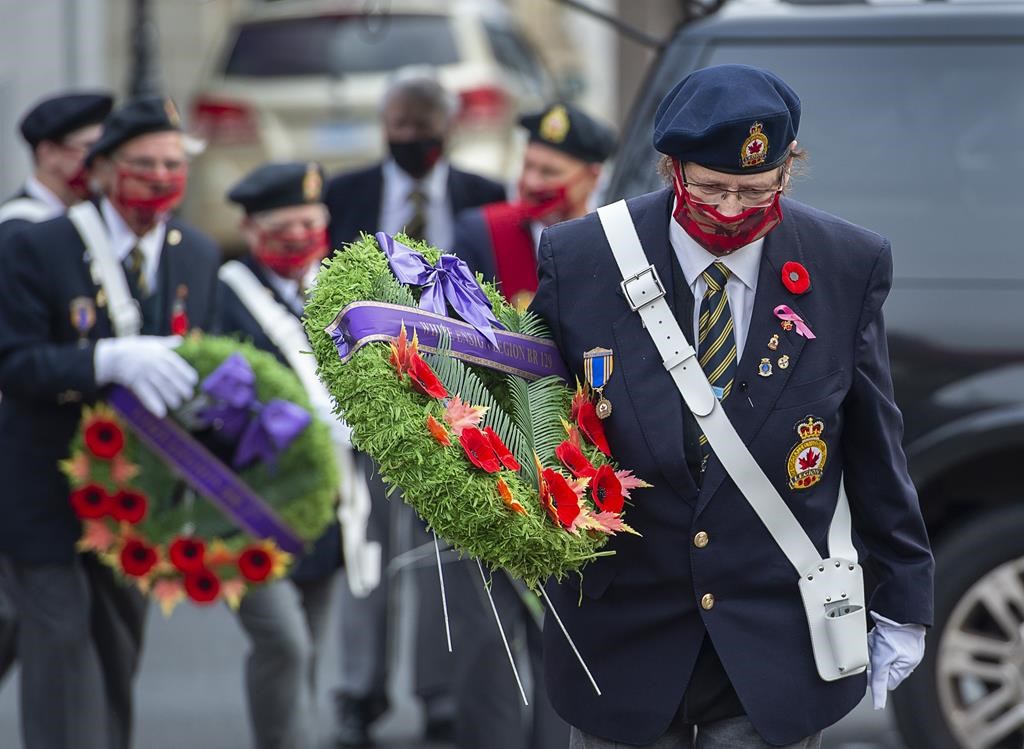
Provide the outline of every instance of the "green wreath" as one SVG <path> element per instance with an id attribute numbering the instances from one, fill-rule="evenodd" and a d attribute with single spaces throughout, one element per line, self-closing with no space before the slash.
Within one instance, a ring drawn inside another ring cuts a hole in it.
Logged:
<path id="1" fill-rule="evenodd" d="M 371 301 L 417 308 L 419 289 L 399 283 L 376 239 L 367 235 L 325 260 L 306 308 L 305 322 L 322 381 L 336 400 L 358 446 L 379 463 L 383 480 L 402 491 L 403 497 L 434 530 L 458 550 L 515 576 L 534 589 L 551 576 L 561 579 L 602 554 L 609 535 L 619 531 L 634 532 L 622 522 L 623 505 L 633 488 L 647 485 L 627 471 L 616 471 L 590 393 L 577 386 L 575 392 L 556 376 L 530 381 L 463 363 L 442 346 L 437 353 L 419 356 L 415 333 L 404 330 L 395 340 L 364 344 L 342 362 L 327 327 L 352 302 Z M 548 338 L 543 321 L 508 304 L 492 285 L 478 280 L 498 321 L 507 331 Z M 396 239 L 435 266 L 441 251 L 400 234 Z"/>
<path id="2" fill-rule="evenodd" d="M 167 614 L 183 598 L 203 605 L 222 599 L 235 607 L 248 587 L 267 583 L 285 575 L 292 558 L 271 539 L 252 539 L 216 506 L 195 494 L 182 479 L 143 443 L 113 408 L 103 402 L 85 410 L 68 459 L 60 464 L 71 485 L 70 503 L 84 524 L 79 549 L 94 552 L 118 574 L 158 600 Z M 314 417 L 272 461 L 257 460 L 241 467 L 236 475 L 259 495 L 304 543 L 314 542 L 333 519 L 339 478 L 329 428 Z M 312 413 L 306 392 L 295 375 L 272 355 L 230 338 L 191 336 L 176 351 L 197 370 L 201 384 L 232 355 L 241 356 L 253 373 L 256 399 L 261 405 L 279 399 Z M 196 429 L 187 405 L 168 417 L 187 428 Z"/>

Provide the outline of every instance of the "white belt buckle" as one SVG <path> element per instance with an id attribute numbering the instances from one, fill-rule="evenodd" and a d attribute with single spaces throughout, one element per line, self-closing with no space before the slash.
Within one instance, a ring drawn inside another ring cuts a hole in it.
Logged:
<path id="1" fill-rule="evenodd" d="M 665 296 L 665 290 L 653 265 L 620 282 L 620 286 L 631 310 L 635 312 Z"/>

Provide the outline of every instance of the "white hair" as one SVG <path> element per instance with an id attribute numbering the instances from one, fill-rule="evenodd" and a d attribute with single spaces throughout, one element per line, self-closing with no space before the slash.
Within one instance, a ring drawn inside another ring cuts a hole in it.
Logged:
<path id="1" fill-rule="evenodd" d="M 456 96 L 442 85 L 434 67 L 427 65 L 410 65 L 399 68 L 391 75 L 381 101 L 381 113 L 386 108 L 391 100 L 397 95 L 410 96 L 430 109 L 443 114 L 447 123 L 456 116 L 458 109 L 458 101 Z"/>

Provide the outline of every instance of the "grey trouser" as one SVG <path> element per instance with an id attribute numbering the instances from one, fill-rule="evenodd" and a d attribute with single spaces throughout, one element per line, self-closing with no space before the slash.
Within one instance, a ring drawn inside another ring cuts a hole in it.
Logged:
<path id="1" fill-rule="evenodd" d="M 457 715 L 455 724 L 456 744 L 459 749 L 564 749 L 569 738 L 569 726 L 554 712 L 547 695 L 543 675 L 541 629 L 533 614 L 527 607 L 521 594 L 530 595 L 501 571 L 489 575 L 492 596 L 524 682 L 530 705 L 524 706 L 476 561 L 468 559 L 445 564 L 449 611 L 451 615 Z"/>
<path id="2" fill-rule="evenodd" d="M 0 578 L 15 608 L 18 626 L 16 640 L 17 658 L 21 666 L 20 689 L 21 724 L 25 749 L 122 749 L 130 746 L 132 710 L 132 684 L 138 665 L 145 619 L 145 599 L 136 591 L 117 584 L 111 572 L 92 557 L 80 557 L 70 564 L 30 565 L 0 557 Z"/>
<path id="3" fill-rule="evenodd" d="M 644 749 L 819 749 L 821 745 L 821 732 L 781 748 L 765 742 L 756 731 L 748 718 L 743 716 L 697 726 L 695 732 L 692 726 L 675 727 L 655 742 L 644 747 Z M 630 745 L 610 741 L 587 734 L 573 727 L 568 749 L 629 749 Z"/>
<path id="4" fill-rule="evenodd" d="M 246 686 L 249 715 L 256 749 L 314 749 L 319 743 L 315 714 L 317 654 L 321 645 L 328 615 L 334 579 L 333 575 L 318 580 L 299 583 L 289 580 L 282 580 L 251 589 L 242 599 L 238 612 L 239 620 L 251 643 L 246 664 Z"/>
<path id="5" fill-rule="evenodd" d="M 6 675 L 15 661 L 16 645 L 17 622 L 13 600 L 11 595 L 5 591 L 2 577 L 0 577 L 0 684 L 2 684 Z"/>

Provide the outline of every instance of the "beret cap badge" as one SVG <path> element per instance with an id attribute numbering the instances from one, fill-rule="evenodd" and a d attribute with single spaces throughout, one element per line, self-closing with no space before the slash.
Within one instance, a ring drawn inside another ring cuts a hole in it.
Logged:
<path id="1" fill-rule="evenodd" d="M 168 120 L 173 127 L 177 128 L 181 128 L 181 120 L 180 115 L 173 101 L 168 97 L 164 97 L 164 107 Z"/>
<path id="2" fill-rule="evenodd" d="M 323 186 L 323 182 L 318 165 L 314 163 L 309 163 L 307 168 L 302 185 L 304 199 L 310 203 L 319 202 L 321 198 Z"/>
<path id="3" fill-rule="evenodd" d="M 570 129 L 570 121 L 568 113 L 565 107 L 561 105 L 556 105 L 545 114 L 540 123 L 539 128 L 539 134 L 543 140 L 553 143 L 561 143 L 565 141 Z"/>
<path id="4" fill-rule="evenodd" d="M 762 122 L 754 122 L 750 129 L 748 137 L 744 141 L 741 148 L 741 164 L 744 169 L 764 164 L 767 158 L 769 150 L 769 141 L 763 130 Z"/>

